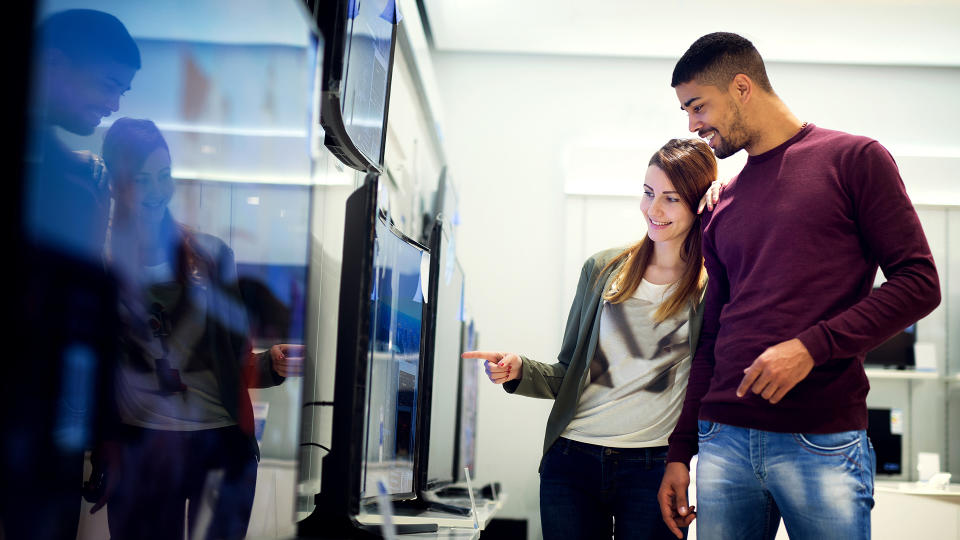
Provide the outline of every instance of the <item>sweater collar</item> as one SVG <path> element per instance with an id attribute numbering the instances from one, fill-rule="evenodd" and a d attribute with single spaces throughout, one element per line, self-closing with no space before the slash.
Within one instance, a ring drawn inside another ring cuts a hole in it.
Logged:
<path id="1" fill-rule="evenodd" d="M 747 164 L 757 164 L 781 155 L 791 146 L 802 139 L 816 127 L 813 123 L 807 123 L 805 126 L 789 139 L 772 149 L 760 154 L 748 157 Z"/>

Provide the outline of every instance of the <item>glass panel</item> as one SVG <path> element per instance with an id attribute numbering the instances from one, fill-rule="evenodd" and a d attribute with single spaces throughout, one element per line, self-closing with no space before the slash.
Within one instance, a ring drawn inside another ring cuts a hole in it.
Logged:
<path id="1" fill-rule="evenodd" d="M 25 494 L 0 517 L 10 536 L 45 537 L 50 526 L 66 537 L 94 538 L 191 537 L 261 536 L 292 528 L 306 317 L 311 204 L 311 150 L 316 48 L 299 0 L 171 2 L 49 0 L 38 4 L 26 158 L 24 222 L 33 274 L 25 284 L 38 314 L 25 316 L 38 344 L 29 381 L 5 399 L 25 412 L 2 433 L 13 453 L 3 457 L 5 488 Z M 262 495 L 251 523 L 255 492 Z M 89 510 L 103 501 L 107 505 L 91 516 Z"/>

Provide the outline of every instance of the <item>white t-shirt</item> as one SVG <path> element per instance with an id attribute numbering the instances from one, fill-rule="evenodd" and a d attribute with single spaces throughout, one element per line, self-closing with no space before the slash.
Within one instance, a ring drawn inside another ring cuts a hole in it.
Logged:
<path id="1" fill-rule="evenodd" d="M 619 304 L 603 303 L 600 321 L 600 332 L 596 351 L 590 365 L 589 383 L 581 395 L 575 415 L 561 436 L 578 441 L 602 446 L 626 448 L 664 446 L 678 419 L 684 400 L 690 368 L 689 327 L 688 310 L 682 309 L 672 317 L 659 324 L 654 322 L 653 315 L 663 300 L 672 292 L 671 285 L 657 285 L 643 280 L 632 297 Z"/>
<path id="2" fill-rule="evenodd" d="M 221 402 L 219 384 L 212 369 L 186 369 L 191 357 L 199 352 L 206 329 L 207 306 L 205 294 L 196 287 L 183 288 L 174 280 L 173 269 L 169 263 L 142 268 L 141 283 L 148 305 L 154 302 L 168 306 L 187 300 L 180 298 L 181 294 L 190 294 L 190 306 L 170 328 L 170 335 L 164 338 L 167 347 L 166 358 L 171 368 L 178 370 L 181 382 L 187 387 L 185 391 L 172 394 L 161 393 L 156 370 L 156 358 L 164 357 L 163 342 L 149 331 L 127 336 L 139 349 L 143 358 L 137 359 L 121 355 L 117 385 L 118 407 L 122 423 L 150 429 L 173 431 L 191 431 L 224 427 L 236 424 Z M 144 319 L 150 314 L 123 312 L 129 317 Z M 148 369 L 143 370 L 144 361 Z"/>

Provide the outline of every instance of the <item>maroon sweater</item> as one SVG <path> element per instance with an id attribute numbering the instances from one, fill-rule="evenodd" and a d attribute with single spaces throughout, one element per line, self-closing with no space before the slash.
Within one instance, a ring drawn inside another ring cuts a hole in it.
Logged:
<path id="1" fill-rule="evenodd" d="M 775 432 L 826 433 L 867 428 L 866 394 L 870 388 L 863 367 L 863 354 L 933 310 L 940 302 L 939 280 L 930 250 L 893 158 L 877 141 L 808 125 L 794 137 L 764 154 L 753 156 L 725 190 L 714 212 L 703 219 L 703 253 L 709 276 L 702 332 L 692 366 L 683 412 L 669 441 L 668 461 L 688 462 L 698 450 L 697 419 Z M 747 368 L 767 347 L 798 337 L 815 361 L 814 369 L 775 406 L 751 392 L 739 399 L 735 394 Z M 888 279 L 878 290 L 871 292 L 878 266 Z"/>

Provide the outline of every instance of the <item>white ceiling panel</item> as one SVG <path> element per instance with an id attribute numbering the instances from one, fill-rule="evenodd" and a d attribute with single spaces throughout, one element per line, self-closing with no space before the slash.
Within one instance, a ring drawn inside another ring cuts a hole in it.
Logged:
<path id="1" fill-rule="evenodd" d="M 423 0 L 437 51 L 469 51 L 502 53 L 587 55 L 678 58 L 698 36 L 718 30 L 735 32 L 751 39 L 767 60 L 798 62 L 905 65 L 960 66 L 960 0 L 889 0 L 725 1 L 680 0 L 651 2 L 639 0 Z"/>

